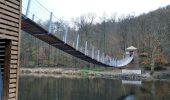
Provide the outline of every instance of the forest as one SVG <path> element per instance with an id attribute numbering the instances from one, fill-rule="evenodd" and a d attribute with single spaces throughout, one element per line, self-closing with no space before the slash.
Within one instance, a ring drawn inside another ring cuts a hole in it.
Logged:
<path id="1" fill-rule="evenodd" d="M 110 17 L 104 15 L 100 19 L 100 21 L 96 21 L 97 17 L 95 14 L 91 13 L 85 14 L 79 17 L 74 18 L 71 26 L 67 25 L 64 20 L 60 20 L 54 23 L 54 27 L 57 32 L 56 36 L 60 37 L 62 39 L 64 28 L 64 23 L 68 28 L 68 44 L 74 45 L 78 34 L 80 35 L 80 46 L 85 47 L 85 41 L 89 42 L 88 43 L 88 49 L 90 49 L 94 46 L 96 50 L 101 50 L 106 56 L 106 54 L 117 59 L 121 59 L 127 47 L 132 46 L 138 48 L 139 62 L 141 67 L 148 67 L 154 69 L 155 67 L 168 66 L 170 62 L 170 42 L 169 44 L 170 36 L 170 6 L 160 8 L 154 11 L 150 11 L 149 13 L 145 13 L 138 16 L 132 15 L 131 14 L 117 18 L 116 14 Z M 54 67 L 56 66 L 61 67 L 76 68 L 80 68 L 88 66 L 94 66 L 94 65 L 76 58 L 57 49 L 49 45 L 22 31 L 21 38 L 21 67 Z M 39 23 L 47 25 L 49 21 L 43 22 L 39 21 Z"/>

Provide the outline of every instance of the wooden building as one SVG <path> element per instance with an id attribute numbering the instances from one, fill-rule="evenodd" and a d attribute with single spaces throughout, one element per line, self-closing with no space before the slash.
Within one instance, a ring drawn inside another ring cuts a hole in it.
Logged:
<path id="1" fill-rule="evenodd" d="M 0 65 L 2 74 L 3 86 L 3 94 L 2 96 L 3 100 L 17 100 L 18 98 L 18 82 L 19 76 L 18 78 L 19 70 L 19 52 L 20 40 L 21 22 L 21 8 L 22 0 L 0 0 Z"/>

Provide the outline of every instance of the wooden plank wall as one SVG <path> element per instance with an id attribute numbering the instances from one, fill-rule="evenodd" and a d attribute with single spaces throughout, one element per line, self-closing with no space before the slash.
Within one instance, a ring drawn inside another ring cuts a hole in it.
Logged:
<path id="1" fill-rule="evenodd" d="M 21 22 L 21 8 L 22 0 L 0 0 L 0 38 L 5 39 L 10 39 L 11 41 L 8 45 L 7 49 L 5 50 L 9 50 L 10 49 L 9 53 L 5 55 L 8 55 L 8 57 L 6 57 L 9 61 L 4 67 L 4 75 L 6 75 L 6 79 L 4 79 L 5 83 L 7 83 L 7 86 L 3 87 L 5 88 L 4 92 L 4 100 L 17 100 L 18 98 L 18 89 L 19 69 L 19 60 L 20 40 Z M 8 66 L 9 63 L 9 68 Z"/>

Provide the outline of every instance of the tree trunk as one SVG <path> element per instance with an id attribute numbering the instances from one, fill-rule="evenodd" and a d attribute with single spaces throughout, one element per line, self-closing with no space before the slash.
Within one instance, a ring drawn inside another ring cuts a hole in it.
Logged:
<path id="1" fill-rule="evenodd" d="M 155 54 L 157 47 L 154 47 L 152 52 L 151 53 L 151 61 L 150 66 L 151 64 L 151 70 L 150 75 L 153 75 L 154 74 L 155 62 Z"/>
<path id="2" fill-rule="evenodd" d="M 151 70 L 150 75 L 153 75 L 154 73 L 155 63 L 154 58 L 151 58 L 151 65 L 150 63 L 151 67 Z"/>

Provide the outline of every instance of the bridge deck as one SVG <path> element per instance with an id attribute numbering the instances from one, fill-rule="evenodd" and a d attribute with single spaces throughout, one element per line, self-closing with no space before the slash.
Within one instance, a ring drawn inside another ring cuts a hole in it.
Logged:
<path id="1" fill-rule="evenodd" d="M 30 34 L 43 41 L 67 53 L 75 57 L 79 58 L 88 62 L 91 63 L 103 66 L 110 67 L 111 67 L 111 66 L 104 64 L 100 62 L 95 59 L 92 59 L 92 58 L 77 50 L 63 41 L 58 38 L 52 34 L 48 33 L 48 31 L 40 26 L 40 25 L 37 24 L 30 19 L 26 17 L 23 14 L 22 17 L 22 24 L 21 26 L 23 27 L 21 27 L 23 31 L 25 31 Z"/>

